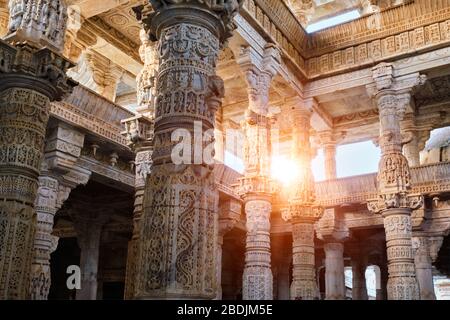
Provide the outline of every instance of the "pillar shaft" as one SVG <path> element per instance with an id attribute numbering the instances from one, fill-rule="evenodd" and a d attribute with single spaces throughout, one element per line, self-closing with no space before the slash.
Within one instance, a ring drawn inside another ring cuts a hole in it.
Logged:
<path id="1" fill-rule="evenodd" d="M 39 183 L 38 179 L 43 152 L 45 133 L 49 115 L 50 101 L 60 99 L 62 95 L 70 91 L 74 84 L 66 78 L 65 72 L 71 64 L 59 55 L 64 37 L 55 31 L 55 23 L 59 23 L 63 26 L 58 31 L 64 30 L 65 20 L 63 3 L 58 7 L 53 6 L 60 1 L 53 1 L 51 7 L 49 2 L 43 0 L 43 7 L 30 2 L 25 8 L 22 2 L 14 2 L 14 6 L 9 9 L 11 19 L 10 32 L 7 38 L 17 44 L 14 48 L 0 40 L 0 56 L 4 58 L 0 70 L 0 245 L 0 299 L 22 299 L 29 298 L 31 263 L 36 223 L 36 214 L 34 208 Z M 31 16 L 30 10 L 35 10 L 40 19 L 29 21 L 23 18 L 25 14 Z M 42 43 L 56 51 L 45 49 L 38 49 Z M 52 29 L 56 33 L 51 34 L 47 31 Z"/>
<path id="2" fill-rule="evenodd" d="M 245 259 L 245 265 L 243 279 L 243 300 L 271 300 L 273 297 L 273 277 L 271 267 L 270 236 L 270 226 L 271 202 L 262 200 L 252 200 L 245 203 L 245 211 L 247 219 L 246 228 L 247 226 L 247 235 Z"/>
<path id="3" fill-rule="evenodd" d="M 56 206 L 58 194 L 58 181 L 54 178 L 46 176 L 40 176 L 39 183 L 38 194 L 35 207 L 37 216 L 36 233 L 34 243 L 34 254 L 32 262 L 31 281 L 31 299 L 36 300 L 46 300 L 49 292 L 51 279 L 50 276 L 50 255 L 54 250 L 57 244 L 58 238 L 52 235 L 54 218 L 57 210 Z"/>
<path id="4" fill-rule="evenodd" d="M 344 248 L 343 244 L 339 243 L 327 243 L 324 245 L 325 255 L 325 264 L 326 300 L 345 300 L 345 282 L 344 265 L 343 252 Z"/>
<path id="5" fill-rule="evenodd" d="M 217 217 L 218 197 L 209 156 L 212 152 L 213 135 L 203 133 L 214 129 L 215 113 L 219 107 L 224 94 L 223 81 L 214 73 L 220 47 L 231 34 L 233 15 L 237 13 L 241 1 L 234 1 L 232 6 L 209 1 L 184 1 L 174 2 L 151 1 L 154 11 L 144 9 L 139 12 L 151 38 L 159 40 L 159 62 L 156 93 L 153 165 L 145 187 L 144 210 L 141 221 L 135 297 L 141 299 L 212 299 L 216 297 L 217 284 L 216 265 L 218 221 Z"/>
<path id="6" fill-rule="evenodd" d="M 361 262 L 361 257 L 352 257 L 352 300 L 368 300 L 368 296 L 367 292 L 365 272 L 366 270 L 366 265 Z"/>
<path id="7" fill-rule="evenodd" d="M 336 145 L 334 144 L 328 144 L 324 146 L 324 152 L 325 176 L 327 180 L 332 180 L 337 178 L 336 159 Z"/>
<path id="8" fill-rule="evenodd" d="M 73 216 L 75 228 L 76 228 L 80 250 L 81 287 L 81 289 L 76 291 L 76 300 L 96 300 L 98 294 L 97 290 L 98 282 L 98 273 L 101 232 L 107 217 L 97 212 L 94 217 L 87 217 L 82 213 L 77 211 Z"/>
<path id="9" fill-rule="evenodd" d="M 241 203 L 234 200 L 226 200 L 221 203 L 219 210 L 219 228 L 217 238 L 217 260 L 216 264 L 217 286 L 217 291 L 216 300 L 222 300 L 222 266 L 223 246 L 224 236 L 235 227 L 236 223 L 239 221 L 241 213 Z"/>
<path id="10" fill-rule="evenodd" d="M 434 290 L 432 258 L 430 254 L 430 245 L 428 237 L 424 236 L 418 237 L 413 237 L 413 244 L 415 253 L 414 258 L 416 274 L 417 279 L 419 287 L 420 295 L 420 300 L 436 300 L 436 296 Z"/>
<path id="11" fill-rule="evenodd" d="M 319 294 L 315 274 L 316 274 L 315 267 L 314 229 L 314 223 L 293 222 L 293 272 L 293 280 L 291 286 L 291 299 L 296 300 L 313 300 L 319 298 Z"/>
<path id="12" fill-rule="evenodd" d="M 387 288 L 389 300 L 414 300 L 419 299 L 419 291 L 415 275 L 411 236 L 412 236 L 412 225 L 411 216 L 412 210 L 419 208 L 423 203 L 423 198 L 419 195 L 410 195 L 411 185 L 411 175 L 408 161 L 402 153 L 403 138 L 401 132 L 401 122 L 407 109 L 410 109 L 411 90 L 414 86 L 423 84 L 424 78 L 417 74 L 410 75 L 405 79 L 397 79 L 393 77 L 394 72 L 392 64 L 381 64 L 373 68 L 373 77 L 376 85 L 369 88 L 369 93 L 371 93 L 378 107 L 380 116 L 380 139 L 381 157 L 378 175 L 379 198 L 375 200 L 370 200 L 368 205 L 370 210 L 377 213 L 381 213 L 384 219 L 386 238 L 389 278 Z"/>
<path id="13" fill-rule="evenodd" d="M 314 182 L 311 169 L 311 160 L 310 133 L 311 107 L 310 103 L 314 101 L 301 101 L 294 98 L 291 116 L 293 120 L 292 145 L 292 158 L 297 164 L 299 172 L 294 185 L 291 186 L 291 191 L 289 196 L 288 207 L 283 214 L 284 219 L 291 222 L 292 226 L 293 248 L 293 278 L 290 292 L 292 300 L 313 300 L 319 298 L 319 292 L 316 281 L 314 235 L 314 224 L 320 217 L 322 213 L 321 208 L 315 206 Z"/>
<path id="14" fill-rule="evenodd" d="M 276 74 L 280 61 L 280 53 L 276 47 L 268 44 L 263 53 L 261 59 L 261 64 L 255 64 L 252 58 L 254 54 L 259 55 L 253 47 L 246 48 L 238 59 L 246 78 L 249 103 L 243 127 L 246 138 L 244 152 L 245 173 L 244 178 L 240 179 L 240 193 L 244 199 L 247 222 L 246 255 L 243 279 L 243 300 L 271 300 L 273 296 L 273 278 L 271 266 L 270 235 L 270 225 L 272 202 L 273 183 L 270 178 L 271 138 L 271 126 L 274 120 L 269 114 L 269 92 L 272 79 Z"/>

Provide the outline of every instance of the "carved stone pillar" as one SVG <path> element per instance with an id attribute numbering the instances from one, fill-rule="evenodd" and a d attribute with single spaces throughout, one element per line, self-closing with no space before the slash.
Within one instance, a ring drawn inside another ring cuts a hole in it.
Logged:
<path id="1" fill-rule="evenodd" d="M 379 169 L 378 178 L 379 198 L 369 201 L 368 207 L 372 212 L 381 213 L 384 219 L 389 273 L 388 288 L 388 300 L 414 300 L 419 299 L 419 292 L 415 274 L 413 253 L 411 240 L 412 230 L 411 214 L 413 210 L 422 206 L 423 200 L 420 195 L 414 196 L 410 194 L 411 185 L 408 161 L 402 153 L 402 139 L 400 127 L 400 122 L 410 102 L 411 88 L 424 82 L 424 78 L 417 74 L 405 76 L 401 78 L 394 78 L 392 65 L 383 63 L 373 69 L 373 76 L 375 85 L 368 87 L 369 91 L 379 109 L 380 117 L 380 145 L 382 154 Z"/>
<path id="2" fill-rule="evenodd" d="M 82 208 L 79 208 L 71 214 L 77 235 L 78 244 L 80 248 L 81 289 L 76 291 L 76 300 L 97 300 L 97 288 L 98 284 L 97 279 L 99 260 L 99 252 L 102 229 L 108 218 L 105 214 L 97 211 L 91 212 L 81 212 Z"/>
<path id="3" fill-rule="evenodd" d="M 151 171 L 153 147 L 155 108 L 155 95 L 158 64 L 157 42 L 149 39 L 145 30 L 141 29 L 140 34 L 141 44 L 139 52 L 141 59 L 144 64 L 143 68 L 136 78 L 137 86 L 137 112 L 143 115 L 121 121 L 125 124 L 126 130 L 123 134 L 127 136 L 128 143 L 135 153 L 135 196 L 133 218 L 133 234 L 128 246 L 127 266 L 126 270 L 125 299 L 132 299 L 135 294 L 135 288 L 138 248 L 140 242 L 139 238 L 141 225 L 141 220 L 144 208 L 143 207 L 145 188 L 147 178 Z"/>
<path id="4" fill-rule="evenodd" d="M 336 145 L 334 144 L 328 144 L 324 146 L 324 156 L 325 172 L 325 176 L 327 180 L 332 180 L 337 178 L 336 163 Z"/>
<path id="5" fill-rule="evenodd" d="M 352 274 L 352 300 L 368 300 L 368 296 L 366 284 L 366 270 L 369 264 L 367 254 L 368 246 L 363 246 L 363 242 L 360 238 L 353 242 L 349 242 L 346 246 L 346 253 L 350 256 L 351 260 Z"/>
<path id="6" fill-rule="evenodd" d="M 350 232 L 345 222 L 345 221 L 342 209 L 332 208 L 324 210 L 324 213 L 317 224 L 317 234 L 320 239 L 324 241 L 325 259 L 325 274 L 326 300 L 340 300 L 345 299 L 345 279 L 344 268 L 343 251 L 344 247 L 343 243 L 350 237 Z"/>
<path id="7" fill-rule="evenodd" d="M 34 243 L 34 255 L 31 267 L 31 286 L 30 291 L 32 300 L 46 300 L 50 287 L 50 257 L 51 251 L 55 246 L 55 241 L 57 244 L 58 238 L 51 235 L 53 228 L 53 222 L 57 209 L 57 205 L 59 184 L 57 179 L 46 175 L 46 167 L 40 172 L 38 193 L 35 206 L 37 218 L 36 231 Z"/>
<path id="8" fill-rule="evenodd" d="M 327 243 L 324 245 L 325 255 L 325 268 L 326 296 L 326 300 L 345 300 L 345 285 L 344 262 L 343 255 L 344 247 L 342 243 Z"/>
<path id="9" fill-rule="evenodd" d="M 418 236 L 412 238 L 413 247 L 415 255 L 414 259 L 417 279 L 419 287 L 420 293 L 420 300 L 436 300 L 434 288 L 431 251 L 430 242 L 427 236 Z"/>
<path id="10" fill-rule="evenodd" d="M 35 205 L 37 217 L 37 225 L 34 243 L 34 254 L 32 262 L 31 281 L 31 299 L 36 300 L 46 300 L 48 296 L 51 278 L 50 271 L 50 255 L 56 248 L 58 241 L 57 237 L 52 235 L 54 218 L 57 210 L 61 208 L 73 188 L 80 184 L 86 184 L 90 176 L 90 172 L 84 169 L 74 167 L 81 153 L 84 141 L 84 134 L 75 129 L 63 124 L 59 123 L 54 127 L 49 128 L 45 148 L 45 159 L 42 163 L 39 184 L 38 194 Z"/>
<path id="11" fill-rule="evenodd" d="M 315 205 L 314 181 L 310 165 L 312 152 L 310 145 L 310 123 L 312 112 L 312 105 L 313 101 L 297 101 L 292 107 L 292 113 L 290 116 L 293 122 L 292 125 L 293 130 L 292 155 L 293 160 L 297 162 L 299 171 L 289 197 L 289 204 L 288 209 L 283 212 L 283 217 L 286 221 L 290 221 L 292 225 L 293 249 L 293 280 L 291 286 L 291 299 L 296 300 L 313 300 L 319 298 L 319 292 L 316 281 L 314 235 L 314 224 L 320 217 L 323 211 L 321 208 Z"/>
<path id="12" fill-rule="evenodd" d="M 367 291 L 365 274 L 367 265 L 362 261 L 361 257 L 353 256 L 352 259 L 352 300 L 368 300 L 368 296 Z"/>
<path id="13" fill-rule="evenodd" d="M 0 56 L 2 61 L 0 68 L 0 235 L 0 299 L 24 299 L 29 297 L 29 286 L 36 218 L 34 207 L 39 183 L 38 179 L 43 152 L 45 132 L 49 115 L 50 101 L 59 99 L 73 87 L 74 83 L 65 77 L 65 72 L 71 64 L 58 53 L 62 47 L 63 39 L 60 33 L 64 29 L 65 19 L 64 13 L 65 5 L 62 1 L 43 2 L 43 6 L 37 6 L 37 1 L 29 1 L 25 8 L 22 2 L 15 2 L 10 11 L 11 20 L 10 33 L 5 39 L 17 44 L 13 47 L 0 40 Z M 32 10 L 39 18 L 31 21 L 25 18 L 32 15 Z M 48 48 L 38 49 L 45 44 Z"/>
<path id="14" fill-rule="evenodd" d="M 141 221 L 143 210 L 143 204 L 146 180 L 151 171 L 152 162 L 151 158 L 153 151 L 153 130 L 154 122 L 142 115 L 121 121 L 125 124 L 126 131 L 122 133 L 127 136 L 128 143 L 135 153 L 135 195 L 133 217 L 133 231 L 132 238 L 128 246 L 125 291 L 124 299 L 133 299 L 134 293 L 136 274 L 136 262 L 138 251 Z"/>
<path id="15" fill-rule="evenodd" d="M 407 113 L 401 123 L 402 138 L 403 149 L 403 153 L 411 167 L 416 167 L 420 165 L 420 152 L 424 149 L 425 145 L 429 138 L 433 127 L 429 125 L 425 125 L 421 124 L 420 128 L 416 125 L 415 117 L 413 113 Z"/>
<path id="16" fill-rule="evenodd" d="M 268 113 L 269 105 L 269 92 L 271 80 L 276 74 L 281 60 L 279 50 L 270 44 L 261 55 L 251 47 L 244 49 L 238 60 L 245 75 L 249 99 L 249 105 L 243 125 L 246 138 L 244 150 L 245 175 L 240 181 L 239 192 L 242 196 L 245 204 L 247 235 L 245 264 L 243 278 L 243 300 L 271 300 L 273 296 L 273 277 L 271 267 L 270 238 L 270 222 L 272 203 L 273 184 L 270 179 L 271 136 L 270 132 L 273 119 Z"/>
<path id="17" fill-rule="evenodd" d="M 222 273 L 222 255 L 223 239 L 226 233 L 227 233 L 233 229 L 239 220 L 241 213 L 241 205 L 238 201 L 230 199 L 226 201 L 220 206 L 219 211 L 219 229 L 217 241 L 218 242 L 217 253 L 217 263 L 216 267 L 217 269 L 216 273 L 217 277 L 217 293 L 216 300 L 222 300 L 222 287 L 221 283 Z"/>
<path id="18" fill-rule="evenodd" d="M 247 231 L 245 262 L 243 277 L 243 300 L 271 300 L 273 297 L 273 277 L 271 267 L 270 234 L 270 218 L 272 207 L 270 200 L 262 200 L 257 200 L 246 201 L 245 210 L 247 221 L 246 225 Z"/>
<path id="19" fill-rule="evenodd" d="M 214 73 L 220 48 L 234 29 L 233 17 L 238 11 L 241 1 L 183 1 L 171 2 L 151 0 L 154 11 L 142 7 L 137 16 L 142 19 L 151 40 L 159 40 L 159 65 L 156 91 L 155 136 L 152 170 L 147 180 L 144 198 L 144 211 L 141 225 L 135 297 L 139 299 L 212 299 L 216 297 L 217 284 L 216 269 L 216 256 L 218 224 L 218 196 L 210 160 L 200 154 L 211 141 L 212 135 L 207 134 L 208 138 L 199 138 L 198 128 L 210 132 L 214 127 L 215 114 L 224 95 L 223 81 Z M 178 152 L 179 140 L 171 138 L 180 134 L 187 138 L 182 154 Z"/>
<path id="20" fill-rule="evenodd" d="M 0 38 L 1 38 L 6 35 L 8 31 L 9 17 L 8 0 L 0 0 Z"/>
<path id="21" fill-rule="evenodd" d="M 317 143 L 323 148 L 324 156 L 324 164 L 325 178 L 328 180 L 332 180 L 337 178 L 336 160 L 336 156 L 337 144 L 345 137 L 346 133 L 342 131 L 338 132 L 329 130 L 320 132 L 315 136 Z"/>

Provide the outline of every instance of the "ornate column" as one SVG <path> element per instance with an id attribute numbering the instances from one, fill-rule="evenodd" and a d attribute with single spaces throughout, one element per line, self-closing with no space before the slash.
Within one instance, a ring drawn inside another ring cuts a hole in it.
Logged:
<path id="1" fill-rule="evenodd" d="M 39 1 L 43 6 L 38 6 L 38 0 L 33 0 L 25 7 L 22 1 L 11 2 L 10 13 L 11 20 L 8 37 L 4 38 L 16 46 L 11 46 L 0 40 L 0 55 L 2 62 L 0 68 L 0 235 L 0 299 L 24 299 L 29 297 L 29 282 L 36 218 L 34 208 L 39 183 L 38 179 L 43 152 L 45 132 L 49 115 L 50 101 L 61 99 L 63 95 L 69 92 L 75 84 L 66 78 L 65 71 L 72 65 L 60 55 L 63 43 L 63 33 L 65 26 L 65 6 L 63 1 Z M 32 15 L 36 20 L 29 20 Z M 40 49 L 44 44 L 46 48 Z"/>
<path id="2" fill-rule="evenodd" d="M 223 82 L 215 73 L 215 67 L 221 45 L 229 38 L 234 27 L 233 16 L 237 13 L 242 1 L 183 1 L 172 2 L 152 0 L 153 13 L 145 8 L 139 12 L 151 40 L 159 40 L 159 66 L 156 91 L 155 134 L 152 170 L 147 180 L 144 198 L 144 209 L 141 226 L 135 297 L 139 299 L 211 299 L 216 297 L 217 284 L 216 269 L 216 255 L 218 224 L 218 196 L 212 169 L 212 163 L 200 154 L 212 141 L 212 135 L 207 134 L 205 139 L 199 138 L 198 127 L 203 131 L 213 130 L 215 115 L 224 94 Z M 179 138 L 180 134 L 184 136 L 183 152 L 179 152 Z"/>
<path id="3" fill-rule="evenodd" d="M 311 161 L 312 151 L 310 145 L 310 124 L 312 112 L 312 100 L 304 101 L 296 98 L 289 103 L 293 103 L 292 110 L 290 116 L 292 120 L 292 158 L 298 164 L 299 173 L 295 180 L 290 192 L 288 209 L 283 212 L 283 219 L 291 222 L 292 226 L 293 248 L 293 280 L 291 286 L 291 300 L 314 300 L 319 298 L 319 291 L 317 285 L 315 274 L 315 269 L 314 224 L 320 217 L 323 211 L 322 208 L 315 205 L 314 181 L 310 165 Z"/>
<path id="4" fill-rule="evenodd" d="M 341 300 L 345 299 L 345 284 L 344 263 L 344 259 L 343 255 L 344 247 L 343 243 L 350 238 L 350 233 L 344 219 L 342 209 L 330 208 L 325 210 L 323 215 L 317 224 L 317 234 L 320 239 L 324 241 L 325 261 L 325 274 L 326 300 Z"/>
<path id="5" fill-rule="evenodd" d="M 366 274 L 367 263 L 365 263 L 364 258 L 361 254 L 361 250 L 356 250 L 357 255 L 353 254 L 351 258 L 352 268 L 352 300 L 368 300 L 368 295 L 367 290 L 365 272 Z"/>
<path id="6" fill-rule="evenodd" d="M 133 299 L 135 292 L 137 260 L 141 220 L 144 208 L 143 207 L 145 187 L 147 178 L 151 171 L 153 147 L 155 110 L 155 95 L 158 64 L 157 47 L 157 42 L 150 40 L 144 29 L 140 31 L 141 46 L 139 51 L 141 59 L 144 63 L 144 67 L 138 75 L 136 79 L 137 85 L 137 112 L 142 115 L 121 121 L 125 124 L 126 130 L 122 133 L 127 136 L 128 143 L 135 153 L 135 196 L 133 218 L 133 234 L 128 246 L 125 291 L 124 299 Z"/>
<path id="7" fill-rule="evenodd" d="M 346 253 L 350 256 L 351 260 L 352 272 L 352 300 L 368 300 L 368 296 L 366 282 L 366 270 L 369 265 L 367 252 L 370 251 L 370 246 L 364 246 L 364 242 L 362 238 L 358 238 L 353 242 L 349 242 L 346 246 Z M 363 239 L 369 241 L 371 239 Z"/>
<path id="8" fill-rule="evenodd" d="M 123 120 L 126 130 L 122 133 L 127 136 L 128 144 L 135 153 L 135 195 L 133 217 L 133 232 L 132 237 L 128 245 L 125 290 L 124 299 L 133 299 L 135 290 L 136 272 L 137 265 L 136 262 L 139 249 L 141 220 L 144 208 L 143 206 L 146 180 L 151 171 L 152 162 L 151 158 L 153 151 L 153 132 L 154 122 L 150 119 L 140 115 L 129 119 Z"/>
<path id="9" fill-rule="evenodd" d="M 323 131 L 325 132 L 319 132 L 317 137 L 319 141 L 318 142 L 323 148 L 324 156 L 325 178 L 328 180 L 332 180 L 337 178 L 336 161 L 336 151 L 338 142 L 345 137 L 345 132 Z"/>
<path id="10" fill-rule="evenodd" d="M 269 103 L 269 91 L 272 78 L 276 75 L 281 59 L 279 50 L 269 44 L 262 55 L 250 47 L 244 49 L 238 60 L 244 73 L 248 89 L 249 105 L 243 125 L 246 138 L 244 150 L 245 176 L 240 181 L 239 193 L 242 197 L 245 204 L 246 222 L 247 232 L 245 262 L 243 277 L 243 300 L 271 300 L 273 296 L 273 277 L 271 267 L 270 238 L 270 219 L 272 208 L 272 195 L 274 186 L 270 178 L 271 134 L 271 127 L 273 120 L 268 111 Z"/>
<path id="11" fill-rule="evenodd" d="M 71 215 L 77 235 L 78 244 L 80 249 L 81 289 L 76 291 L 76 300 L 97 300 L 97 279 L 99 259 L 100 240 L 101 240 L 102 229 L 108 219 L 106 214 L 98 211 L 88 212 L 82 212 L 80 207 L 77 211 L 72 211 Z"/>
<path id="12" fill-rule="evenodd" d="M 427 142 L 430 136 L 430 132 L 432 131 L 433 127 L 429 125 L 425 125 L 421 124 L 420 127 L 416 125 L 414 113 L 407 113 L 401 123 L 402 140 L 403 148 L 403 153 L 411 167 L 415 167 L 420 165 L 420 152 L 424 149 Z"/>
<path id="13" fill-rule="evenodd" d="M 334 243 L 324 243 L 325 259 L 325 268 L 326 296 L 326 300 L 345 300 L 345 286 L 344 263 L 343 254 L 344 248 L 343 244 L 338 242 Z"/>
<path id="14" fill-rule="evenodd" d="M 219 208 L 219 230 L 217 240 L 218 244 L 217 251 L 217 266 L 216 264 L 217 272 L 216 270 L 217 278 L 217 293 L 216 300 L 222 300 L 222 288 L 221 284 L 222 274 L 222 255 L 223 239 L 226 233 L 227 233 L 233 229 L 240 218 L 241 212 L 241 203 L 235 200 L 230 199 L 225 201 Z"/>
<path id="15" fill-rule="evenodd" d="M 38 194 L 36 200 L 35 206 L 37 218 L 36 230 L 34 242 L 34 256 L 32 260 L 31 271 L 30 291 L 32 300 L 46 300 L 50 287 L 50 255 L 57 246 L 58 238 L 52 235 L 54 215 L 56 214 L 59 191 L 59 184 L 57 179 L 48 175 L 48 171 L 44 160 L 44 166 L 41 170 L 41 175 L 39 178 Z"/>
<path id="16" fill-rule="evenodd" d="M 411 240 L 412 230 L 411 216 L 412 210 L 417 209 L 422 206 L 423 200 L 421 195 L 410 195 L 411 184 L 410 177 L 410 170 L 407 159 L 402 153 L 402 139 L 400 127 L 400 122 L 410 102 L 411 89 L 415 86 L 423 83 L 425 79 L 417 74 L 410 75 L 399 78 L 393 78 L 393 65 L 384 63 L 376 66 L 373 70 L 374 85 L 368 87 L 369 93 L 373 98 L 380 111 L 380 144 L 382 156 L 379 167 L 378 180 L 379 197 L 368 202 L 369 211 L 382 214 L 385 227 L 389 275 L 388 286 L 388 300 L 412 300 L 419 299 L 419 292 L 415 274 L 413 253 Z"/>
<path id="17" fill-rule="evenodd" d="M 31 299 L 36 300 L 46 300 L 49 292 L 51 278 L 50 269 L 50 255 L 56 248 L 58 242 L 58 238 L 52 235 L 54 218 L 56 213 L 67 199 L 72 189 L 81 184 L 85 185 L 88 181 L 91 173 L 87 170 L 75 167 L 76 162 L 81 154 L 81 150 L 84 143 L 84 134 L 73 128 L 58 122 L 55 126 L 47 129 L 47 140 L 46 140 L 44 160 L 41 166 L 41 172 L 39 178 L 39 183 L 38 194 L 35 205 L 37 222 L 34 243 L 34 254 L 32 262 L 31 281 L 30 280 Z"/>
<path id="18" fill-rule="evenodd" d="M 8 0 L 0 0 L 0 38 L 1 38 L 6 35 L 8 31 L 9 17 Z"/>
<path id="19" fill-rule="evenodd" d="M 436 300 L 436 297 L 434 289 L 432 260 L 431 247 L 430 249 L 431 242 L 427 236 L 421 235 L 423 236 L 417 236 L 412 238 L 412 242 L 415 256 L 414 255 L 414 259 L 416 274 L 420 292 L 420 300 Z"/>

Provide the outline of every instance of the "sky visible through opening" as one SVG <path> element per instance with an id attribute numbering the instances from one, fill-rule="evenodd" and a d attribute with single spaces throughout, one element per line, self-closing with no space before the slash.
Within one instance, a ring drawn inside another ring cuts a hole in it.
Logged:
<path id="1" fill-rule="evenodd" d="M 355 20 L 361 17 L 359 10 L 353 10 L 345 13 L 341 14 L 340 14 L 331 18 L 325 19 L 321 21 L 308 25 L 306 29 L 307 33 L 311 33 L 325 29 L 331 27 L 348 22 L 354 20 Z"/>
<path id="2" fill-rule="evenodd" d="M 371 141 L 338 146 L 336 156 L 337 177 L 340 178 L 365 174 L 374 173 L 378 171 L 378 165 L 381 155 L 380 149 L 374 145 Z M 323 150 L 320 149 L 316 157 L 312 161 L 311 165 L 315 181 L 325 181 L 324 158 Z M 238 172 L 243 173 L 244 171 L 244 164 L 242 160 L 226 150 L 225 155 L 225 164 Z"/>
<path id="3" fill-rule="evenodd" d="M 363 142 L 339 146 L 337 147 L 336 160 L 337 178 L 340 178 L 378 172 L 378 165 L 381 155 L 381 150 L 370 141 Z M 316 181 L 321 181 L 325 180 L 324 163 L 324 156 L 322 148 L 318 153 L 317 157 L 312 162 L 312 170 Z"/>

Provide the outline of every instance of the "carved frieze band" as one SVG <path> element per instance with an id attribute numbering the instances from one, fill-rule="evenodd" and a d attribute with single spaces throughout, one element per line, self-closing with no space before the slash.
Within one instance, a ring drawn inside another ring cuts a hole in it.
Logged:
<path id="1" fill-rule="evenodd" d="M 51 104 L 51 115 L 64 121 L 70 124 L 82 127 L 94 133 L 120 145 L 127 146 L 127 142 L 126 138 L 121 135 L 121 129 L 91 115 L 69 104 L 62 102 L 56 102 Z"/>

